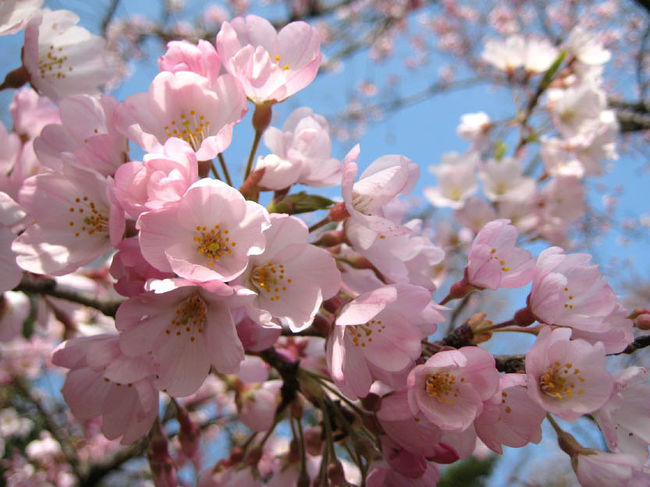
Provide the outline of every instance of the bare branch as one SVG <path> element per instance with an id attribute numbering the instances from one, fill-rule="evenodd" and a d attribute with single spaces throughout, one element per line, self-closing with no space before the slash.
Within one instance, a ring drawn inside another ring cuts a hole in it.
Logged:
<path id="1" fill-rule="evenodd" d="M 106 30 L 108 26 L 112 20 L 119 4 L 120 0 L 111 0 L 106 13 L 102 21 L 101 28 L 104 35 L 106 34 Z"/>
<path id="2" fill-rule="evenodd" d="M 23 292 L 27 294 L 36 294 L 45 295 L 70 301 L 96 309 L 107 316 L 114 317 L 118 308 L 123 301 L 110 298 L 102 298 L 90 293 L 84 292 L 70 286 L 62 285 L 52 278 L 41 277 L 31 274 L 25 273 L 21 282 L 14 290 Z"/>

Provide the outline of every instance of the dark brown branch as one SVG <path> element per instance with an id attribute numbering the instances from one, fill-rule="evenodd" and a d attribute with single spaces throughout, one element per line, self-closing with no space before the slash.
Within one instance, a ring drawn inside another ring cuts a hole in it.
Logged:
<path id="1" fill-rule="evenodd" d="M 278 353 L 273 347 L 263 351 L 259 354 L 262 359 L 278 371 L 281 377 L 283 382 L 281 389 L 281 395 L 282 399 L 276 410 L 276 415 L 282 412 L 286 406 L 293 402 L 300 388 L 297 376 L 299 368 L 299 361 L 291 362 Z"/>
<path id="2" fill-rule="evenodd" d="M 627 346 L 625 350 L 613 355 L 626 354 L 630 354 L 640 349 L 650 346 L 650 335 L 644 335 L 636 338 L 631 344 Z"/>
<path id="3" fill-rule="evenodd" d="M 114 317 L 118 308 L 123 301 L 109 298 L 102 298 L 90 293 L 84 292 L 70 286 L 62 285 L 53 279 L 26 273 L 18 286 L 13 290 L 23 292 L 29 294 L 36 294 L 45 295 L 70 301 L 96 309 L 107 316 Z"/>
<path id="4" fill-rule="evenodd" d="M 120 0 L 111 0 L 106 13 L 102 21 L 101 28 L 104 35 L 108 26 L 112 20 L 119 4 Z"/>
<path id="5" fill-rule="evenodd" d="M 521 373 L 525 372 L 525 355 L 494 355 L 496 367 L 500 372 L 511 373 Z"/>
<path id="6" fill-rule="evenodd" d="M 621 133 L 629 133 L 650 130 L 650 104 L 643 101 L 631 102 L 610 99 L 607 104 L 615 110 L 620 126 Z"/>
<path id="7" fill-rule="evenodd" d="M 636 0 L 636 3 L 647 11 L 645 12 L 650 14 L 650 0 Z"/>

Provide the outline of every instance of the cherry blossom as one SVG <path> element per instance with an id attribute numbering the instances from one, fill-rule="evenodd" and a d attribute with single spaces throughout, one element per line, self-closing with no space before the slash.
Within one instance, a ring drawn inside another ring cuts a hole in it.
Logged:
<path id="1" fill-rule="evenodd" d="M 160 293 L 150 292 L 132 298 L 123 303 L 118 310 L 115 324 L 120 332 L 120 346 L 127 356 L 139 357 L 151 353 L 157 372 L 155 383 L 156 387 L 174 396 L 187 396 L 197 391 L 207 376 L 212 365 L 220 373 L 234 373 L 239 369 L 239 365 L 244 358 L 243 348 L 236 332 L 229 305 L 225 297 L 232 296 L 233 290 L 224 284 L 216 282 L 205 288 L 188 282 L 180 282 L 177 289 Z"/>
<path id="2" fill-rule="evenodd" d="M 410 233 L 409 229 L 398 224 L 391 220 L 385 211 L 386 205 L 401 194 L 408 194 L 413 188 L 419 175 L 419 167 L 407 158 L 399 155 L 386 155 L 374 161 L 359 177 L 358 182 L 354 182 L 358 169 L 356 161 L 360 151 L 359 146 L 355 146 L 348 154 L 345 159 L 343 177 L 341 186 L 345 207 L 350 216 L 346 223 L 346 231 L 354 233 L 359 244 L 362 248 L 368 248 L 376 239 L 385 236 L 392 236 Z"/>
<path id="3" fill-rule="evenodd" d="M 137 218 L 142 212 L 150 210 L 157 210 L 174 204 L 181 200 L 187 189 L 198 180 L 198 164 L 195 153 L 190 145 L 184 141 L 176 138 L 170 138 L 165 143 L 160 153 L 150 153 L 145 155 L 142 161 L 131 161 L 120 166 L 114 176 L 114 181 L 110 188 L 115 198 L 119 204 L 130 217 Z"/>
<path id="4" fill-rule="evenodd" d="M 245 200 L 237 190 L 219 181 L 204 179 L 191 185 L 177 205 L 166 207 L 154 212 L 143 213 L 139 219 L 141 251 L 146 260 L 157 269 L 164 272 L 174 272 L 184 278 L 200 281 L 219 280 L 228 281 L 242 274 L 248 265 L 249 256 L 262 254 L 265 244 L 264 230 L 270 226 L 269 216 L 264 208 L 256 203 Z"/>
<path id="5" fill-rule="evenodd" d="M 216 82 L 219 76 L 221 65 L 219 57 L 214 46 L 205 40 L 199 39 L 197 46 L 187 41 L 171 41 L 167 43 L 167 52 L 158 59 L 158 64 L 161 71 L 168 71 L 172 72 L 185 71 L 193 72 L 206 78 L 212 83 Z"/>
<path id="6" fill-rule="evenodd" d="M 41 7 L 43 0 L 8 0 L 0 6 L 0 35 L 6 35 L 15 33 L 24 28 L 27 22 Z"/>
<path id="7" fill-rule="evenodd" d="M 418 328 L 412 322 L 430 301 L 430 295 L 425 289 L 408 285 L 384 286 L 361 295 L 345 307 L 338 316 L 336 324 L 327 344 L 327 353 L 328 367 L 335 382 L 344 393 L 350 397 L 362 397 L 366 396 L 374 379 L 380 379 L 384 382 L 403 382 L 405 369 L 409 368 L 419 355 L 421 334 Z"/>
<path id="8" fill-rule="evenodd" d="M 240 121 L 247 110 L 244 95 L 236 79 L 229 75 L 222 75 L 214 83 L 210 83 L 207 78 L 193 72 L 185 71 L 172 72 L 164 71 L 157 75 L 152 82 L 147 93 L 140 93 L 130 96 L 116 109 L 115 122 L 117 130 L 149 152 L 162 152 L 164 142 L 173 137 L 181 138 L 192 146 L 198 160 L 209 160 L 225 150 L 231 142 L 233 125 Z"/>
<path id="9" fill-rule="evenodd" d="M 501 287 L 508 288 L 515 288 L 522 287 L 532 280 L 535 273 L 535 263 L 529 251 L 515 247 L 518 235 L 516 229 L 505 218 L 488 222 L 477 234 L 470 249 L 466 271 L 466 279 L 470 285 L 481 288 L 496 289 Z"/>
<path id="10" fill-rule="evenodd" d="M 527 389 L 531 398 L 544 409 L 568 421 L 574 421 L 582 415 L 596 411 L 608 401 L 613 390 L 614 380 L 605 367 L 605 351 L 601 342 L 592 345 L 583 340 L 569 340 L 571 329 L 561 328 L 552 330 L 548 327 L 544 327 L 533 346 L 526 355 L 526 372 L 528 379 Z"/>
<path id="11" fill-rule="evenodd" d="M 105 176 L 112 176 L 118 167 L 127 160 L 127 142 L 125 137 L 117 133 L 113 125 L 113 115 L 119 101 L 105 94 L 98 98 L 87 95 L 74 95 L 62 99 L 59 103 L 61 122 L 45 126 L 34 143 L 34 149 L 41 163 L 51 169 L 60 170 L 62 165 L 61 155 L 68 153 L 74 156 L 71 160 L 78 161 L 84 168 L 94 170 Z"/>
<path id="12" fill-rule="evenodd" d="M 542 440 L 541 424 L 545 417 L 546 411 L 541 407 L 532 401 L 526 390 L 526 376 L 521 374 L 505 374 L 500 377 L 499 389 L 492 398 L 484 403 L 484 409 L 475 421 L 474 425 L 478 436 L 488 447 L 499 454 L 503 454 L 502 444 L 512 447 L 521 447 L 531 442 L 538 443 Z"/>
<path id="13" fill-rule="evenodd" d="M 278 32 L 266 19 L 253 15 L 238 17 L 229 22 L 223 23 L 216 39 L 217 49 L 226 70 L 238 79 L 243 86 L 247 97 L 256 104 L 278 103 L 310 84 L 315 77 L 321 62 L 320 37 L 316 29 L 304 22 L 291 22 Z"/>
<path id="14" fill-rule="evenodd" d="M 71 272 L 101 256 L 111 248 L 109 233 L 113 224 L 109 222 L 109 205 L 106 193 L 106 181 L 96 174 L 68 164 L 60 173 L 45 173 L 32 177 L 25 182 L 19 196 L 19 202 L 29 216 L 35 220 L 12 244 L 12 249 L 16 254 L 19 267 L 34 273 L 61 275 Z M 119 228 L 113 228 L 113 232 L 118 232 Z"/>
<path id="15" fill-rule="evenodd" d="M 26 26 L 23 62 L 30 76 L 30 82 L 34 88 L 54 101 L 65 96 L 83 93 L 95 94 L 99 92 L 99 87 L 110 81 L 114 71 L 115 61 L 105 48 L 105 42 L 101 37 L 93 35 L 85 29 L 76 25 L 80 18 L 72 12 L 65 10 L 55 10 L 44 9 L 38 14 L 33 16 Z"/>
<path id="16" fill-rule="evenodd" d="M 641 463 L 645 463 L 648 457 L 648 445 L 650 445 L 650 420 L 647 409 L 650 386 L 646 382 L 648 374 L 646 369 L 641 367 L 630 367 L 619 372 L 615 378 L 614 393 L 609 401 L 600 409 L 593 414 L 611 451 L 616 452 L 621 452 L 635 456 Z"/>
<path id="17" fill-rule="evenodd" d="M 331 143 L 328 124 L 324 117 L 315 114 L 311 108 L 302 107 L 293 111 L 291 115 L 286 120 L 282 130 L 269 126 L 264 135 L 264 143 L 273 153 L 261 158 L 257 162 L 255 170 L 264 168 L 265 172 L 260 182 L 261 186 L 271 189 L 283 189 L 296 183 L 319 187 L 335 185 L 340 183 L 342 170 L 341 162 L 331 156 Z"/>
<path id="18" fill-rule="evenodd" d="M 537 260 L 536 271 L 529 299 L 528 307 L 538 320 L 549 324 L 573 327 L 589 332 L 600 332 L 610 328 L 605 320 L 616 307 L 616 296 L 598 270 L 597 266 L 589 263 L 591 259 L 590 254 L 565 254 L 560 247 L 551 247 L 541 252 Z"/>
<path id="19" fill-rule="evenodd" d="M 54 364 L 70 369 L 63 387 L 62 392 L 74 415 L 83 420 L 103 416 L 102 431 L 107 438 L 114 439 L 122 436 L 121 444 L 129 444 L 146 434 L 158 413 L 158 393 L 154 389 L 152 383 L 154 373 L 150 359 L 145 356 L 128 358 L 119 349 L 119 338 L 115 335 L 97 335 L 77 338 L 63 343 L 55 351 L 52 359 Z"/>
<path id="20" fill-rule="evenodd" d="M 479 155 L 475 152 L 470 152 L 463 155 L 455 153 L 450 153 L 444 154 L 440 165 L 429 167 L 430 172 L 436 176 L 437 182 L 437 187 L 428 187 L 424 189 L 424 195 L 434 206 L 443 207 L 450 207 L 456 209 L 461 208 L 469 197 L 477 191 L 478 187 L 476 180 L 476 171 L 479 161 Z"/>
<path id="21" fill-rule="evenodd" d="M 244 286 L 254 292 L 256 297 L 248 307 L 249 313 L 254 320 L 261 323 L 267 322 L 274 318 L 287 325 L 293 332 L 298 332 L 309 326 L 324 300 L 332 297 L 338 292 L 340 285 L 340 274 L 332 257 L 328 252 L 307 243 L 308 229 L 302 221 L 292 216 L 272 214 L 270 228 L 265 231 L 266 245 L 263 254 L 251 256 L 245 272 L 233 283 Z"/>
<path id="22" fill-rule="evenodd" d="M 478 347 L 463 347 L 459 349 L 439 352 L 428 359 L 424 364 L 416 366 L 408 375 L 408 401 L 413 414 L 422 413 L 429 421 L 445 431 L 459 432 L 467 429 L 482 411 L 484 402 L 494 395 L 498 387 L 499 375 L 494 365 L 494 359 L 490 353 Z"/>

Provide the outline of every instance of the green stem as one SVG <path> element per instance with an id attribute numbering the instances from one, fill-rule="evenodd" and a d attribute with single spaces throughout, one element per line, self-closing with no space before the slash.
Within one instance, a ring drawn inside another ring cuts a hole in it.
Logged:
<path id="1" fill-rule="evenodd" d="M 228 171 L 225 159 L 222 153 L 219 153 L 217 157 L 218 157 L 220 165 L 227 183 L 231 186 L 232 186 L 232 181 Z"/>
<path id="2" fill-rule="evenodd" d="M 478 328 L 474 330 L 474 334 L 476 334 L 476 335 L 481 333 L 491 331 L 489 332 L 494 331 L 515 325 L 516 324 L 514 320 L 515 319 L 513 319 L 500 323 Z"/>
<path id="3" fill-rule="evenodd" d="M 489 331 L 494 332 L 515 332 L 526 333 L 536 335 L 538 335 L 539 331 L 539 327 L 525 328 L 527 327 L 507 327 L 505 328 L 500 328 L 492 330 Z"/>
<path id="4" fill-rule="evenodd" d="M 559 425 L 555 420 L 550 413 L 547 413 L 546 416 L 548 420 L 557 434 L 559 436 L 565 433 Z"/>
<path id="5" fill-rule="evenodd" d="M 210 164 L 210 169 L 212 173 L 217 180 L 221 180 L 216 167 L 215 168 L 214 162 L 211 161 Z"/>
<path id="6" fill-rule="evenodd" d="M 252 169 L 253 162 L 262 136 L 263 135 L 263 131 L 256 130 L 251 149 L 249 155 L 245 172 L 244 177 L 244 181 L 246 180 L 250 173 Z"/>
<path id="7" fill-rule="evenodd" d="M 309 231 L 310 233 L 327 224 L 331 222 L 329 215 L 327 215 L 327 216 L 318 222 L 314 224 L 309 227 Z"/>

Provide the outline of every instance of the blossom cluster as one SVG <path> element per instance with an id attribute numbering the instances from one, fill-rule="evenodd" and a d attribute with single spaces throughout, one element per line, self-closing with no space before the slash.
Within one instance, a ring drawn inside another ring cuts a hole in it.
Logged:
<path id="1" fill-rule="evenodd" d="M 570 225 L 586 213 L 584 177 L 602 175 L 602 160 L 617 158 L 615 143 L 619 125 L 613 110 L 607 108 L 606 96 L 602 86 L 603 67 L 611 56 L 594 35 L 577 25 L 562 45 L 556 48 L 546 39 L 526 38 L 516 33 L 503 40 L 490 39 L 486 44 L 481 58 L 487 65 L 503 72 L 511 84 L 535 88 L 540 96 L 533 96 L 529 105 L 522 108 L 516 116 L 522 122 L 522 130 L 512 156 L 505 156 L 506 145 L 503 140 L 494 140 L 491 134 L 499 129 L 499 123 L 492 122 L 486 113 L 480 112 L 463 115 L 457 134 L 472 143 L 465 154 L 449 153 L 444 155 L 441 164 L 429 167 L 437 179 L 437 186 L 425 189 L 425 195 L 434 206 L 455 208 L 458 221 L 475 231 L 488 221 L 497 218 L 509 218 L 519 231 L 536 236 L 557 244 L 565 245 Z M 532 163 L 525 168 L 526 159 L 531 159 L 530 142 L 538 140 L 541 145 L 537 155 L 544 165 L 538 168 Z M 543 115 L 552 125 L 552 131 L 538 129 L 531 121 L 534 110 L 537 117 L 543 109 Z M 479 179 L 486 199 L 476 197 Z M 543 103 L 542 110 L 535 111 L 538 103 Z"/>
<path id="2" fill-rule="evenodd" d="M 61 392 L 73 414 L 92 435 L 131 444 L 147 435 L 149 468 L 156 485 L 177 485 L 177 464 L 193 463 L 200 485 L 344 485 L 436 485 L 441 466 L 472 456 L 480 443 L 494 452 L 541 442 L 541 423 L 548 417 L 583 486 L 648 484 L 649 410 L 645 368 L 630 367 L 613 376 L 606 366 L 607 355 L 625 352 L 634 342 L 634 322 L 589 256 L 550 246 L 535 257 L 517 242 L 522 232 L 559 243 L 581 210 L 581 177 L 599 175 L 601 159 L 615 156 L 616 121 L 604 102 L 600 72 L 609 55 L 590 33 L 576 29 L 562 48 L 518 36 L 486 44 L 484 59 L 513 80 L 537 80 L 556 134 L 541 141 L 545 172 L 539 181 L 524 174 L 519 146 L 512 157 L 497 156 L 489 135 L 493 125 L 484 113 L 466 116 L 458 132 L 473 143 L 466 155 L 447 155 L 435 171 L 439 186 L 426 192 L 433 205 L 456 207 L 459 220 L 474 232 L 463 275 L 440 303 L 432 298 L 440 283 L 446 253 L 429 238 L 400 196 L 410 194 L 419 179 L 419 165 L 402 154 L 383 155 L 360 171 L 361 146 L 354 146 L 342 161 L 334 157 L 328 121 L 308 107 L 295 109 L 280 128 L 270 126 L 273 108 L 313 82 L 322 61 L 319 31 L 304 22 L 291 22 L 278 32 L 267 20 L 251 15 L 223 22 L 214 42 L 171 41 L 147 90 L 120 101 L 100 92 L 115 63 L 100 38 L 79 27 L 72 12 L 41 10 L 37 1 L 0 19 L 0 34 L 26 26 L 23 66 L 18 74 L 33 87 L 16 92 L 11 109 L 13 132 L 0 125 L 0 252 L 2 304 L 0 341 L 23 344 L 24 323 L 36 321 L 51 342 L 63 338 L 52 355 L 52 364 L 68 370 Z M 480 314 L 441 340 L 432 340 L 450 302 L 484 290 L 523 288 L 531 284 L 526 304 L 507 322 L 495 324 Z M 221 412 L 234 412 L 253 435 L 213 466 L 202 465 L 200 414 L 190 414 L 209 401 Z M 234 186 L 224 155 L 251 104 L 255 137 L 240 188 Z M 526 354 L 508 363 L 479 345 L 502 332 L 523 332 L 537 337 Z M 17 480 L 74 485 L 76 472 L 70 462 L 34 473 L 15 456 L 9 469 Z M 583 447 L 553 419 L 572 422 L 590 414 L 605 437 L 608 453 Z M 26 448 L 33 462 L 71 453 L 45 433 Z M 2 411 L 3 437 L 24 438 L 32 425 L 8 409 Z M 11 359 L 3 347 L 2 381 L 29 375 L 29 360 Z M 311 188 L 340 186 L 339 202 L 294 189 L 296 184 Z M 176 459 L 169 454 L 169 415 L 177 419 Z M 52 288 L 70 285 L 86 293 L 49 294 L 41 282 Z M 281 420 L 290 424 L 292 440 L 271 434 Z M 323 218 L 309 227 L 297 214 L 318 211 Z M 478 171 L 487 201 L 473 199 Z M 86 455 L 94 459 L 113 448 L 106 443 Z M 143 149 L 142 161 L 131 159 L 130 143 Z M 93 306 L 107 316 L 91 316 L 83 304 Z M 270 152 L 256 158 L 261 139 Z M 268 205 L 260 205 L 260 193 L 270 193 Z"/>

